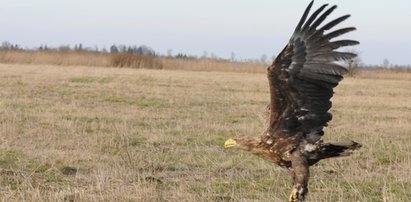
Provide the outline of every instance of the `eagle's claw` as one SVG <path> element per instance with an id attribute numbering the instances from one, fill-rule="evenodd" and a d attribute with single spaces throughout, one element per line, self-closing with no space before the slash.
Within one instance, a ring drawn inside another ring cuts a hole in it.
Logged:
<path id="1" fill-rule="evenodd" d="M 293 189 L 290 194 L 289 198 L 289 202 L 303 202 L 304 200 L 304 195 L 300 189 L 300 192 L 297 188 L 293 188 Z"/>
<path id="2" fill-rule="evenodd" d="M 295 188 L 294 187 L 290 194 L 289 198 L 289 202 L 297 202 L 298 200 L 298 190 Z"/>

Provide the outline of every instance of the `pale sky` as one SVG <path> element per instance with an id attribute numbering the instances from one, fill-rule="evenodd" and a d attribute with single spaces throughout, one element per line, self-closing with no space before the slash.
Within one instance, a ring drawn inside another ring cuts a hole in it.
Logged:
<path id="1" fill-rule="evenodd" d="M 238 59 L 259 58 L 264 54 L 270 57 L 277 55 L 287 42 L 307 5 L 311 1 L 261 0 L 0 0 L 0 41 L 7 41 L 29 48 L 38 47 L 43 44 L 56 47 L 60 45 L 72 45 L 81 43 L 85 46 L 108 47 L 113 44 L 140 45 L 147 45 L 162 54 L 166 54 L 167 50 L 172 49 L 174 54 L 183 53 L 201 56 L 205 51 L 228 59 L 233 51 Z M 396 0 L 386 1 L 364 0 L 316 0 L 313 8 L 317 8 L 324 3 L 337 4 L 339 8 L 330 16 L 335 18 L 345 14 L 353 15 L 338 27 L 355 26 L 358 30 L 344 37 L 359 40 L 361 44 L 352 48 L 360 53 L 361 59 L 367 64 L 381 64 L 386 57 L 391 63 L 403 65 L 411 63 L 411 0 Z"/>

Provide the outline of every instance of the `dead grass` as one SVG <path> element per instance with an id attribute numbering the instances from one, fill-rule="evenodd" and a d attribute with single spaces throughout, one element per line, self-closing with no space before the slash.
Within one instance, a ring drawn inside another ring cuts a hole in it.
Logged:
<path id="1" fill-rule="evenodd" d="M 162 69 L 163 65 L 158 58 L 150 56 L 139 55 L 127 53 L 117 53 L 113 54 L 109 54 L 111 63 L 111 66 L 116 67 L 127 67 L 136 68 L 155 69 Z"/>
<path id="2" fill-rule="evenodd" d="M 263 131 L 263 122 L 259 117 L 268 101 L 268 89 L 265 74 L 232 73 L 106 68 L 95 67 L 0 64 L 0 201 L 284 201 L 288 196 L 291 180 L 287 172 L 245 152 L 225 151 L 221 147 L 225 139 L 239 134 L 258 135 Z M 396 79 L 394 72 L 388 79 L 348 78 L 336 89 L 333 110 L 334 118 L 327 130 L 325 138 L 330 141 L 350 139 L 363 143 L 364 147 L 351 157 L 324 161 L 312 169 L 308 201 L 407 201 L 411 196 L 409 190 L 411 186 L 411 92 L 409 79 Z M 397 78 L 405 78 L 399 73 Z"/>
<path id="3" fill-rule="evenodd" d="M 201 71 L 227 72 L 235 72 L 258 73 L 262 73 L 266 72 L 266 65 L 258 63 L 244 62 L 229 62 L 220 60 L 206 59 L 195 60 L 185 59 L 165 58 L 161 58 L 164 65 L 164 69 L 175 70 Z"/>
<path id="4" fill-rule="evenodd" d="M 379 79 L 388 80 L 386 79 L 393 80 L 411 80 L 411 69 L 409 70 L 389 70 L 385 69 L 387 70 L 365 70 L 359 71 L 357 75 L 354 76 L 360 78 L 375 79 Z"/>
<path id="5" fill-rule="evenodd" d="M 40 51 L 6 51 L 2 50 L 4 51 L 0 51 L 0 63 L 21 64 L 31 64 L 54 65 L 68 66 L 71 65 L 94 66 L 109 66 L 111 61 L 107 54 L 87 52 L 80 52 L 70 51 L 62 52 Z"/>
<path id="6" fill-rule="evenodd" d="M 102 53 L 84 52 L 68 51 L 62 52 L 40 51 L 4 51 L 0 51 L 0 63 L 15 64 L 47 65 L 70 66 L 81 66 L 104 67 L 125 67 L 136 68 L 155 69 L 180 70 L 203 71 L 243 72 L 254 73 L 261 73 L 265 72 L 265 65 L 257 63 L 243 62 L 245 63 L 234 62 L 230 62 L 222 60 L 204 59 L 184 59 L 161 57 L 155 57 L 135 55 L 126 53 L 118 53 L 114 54 Z"/>

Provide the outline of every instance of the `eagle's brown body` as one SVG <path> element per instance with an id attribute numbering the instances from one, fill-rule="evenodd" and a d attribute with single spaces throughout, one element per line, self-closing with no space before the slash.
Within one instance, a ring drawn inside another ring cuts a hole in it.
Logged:
<path id="1" fill-rule="evenodd" d="M 256 138 L 245 136 L 235 138 L 241 145 L 237 146 L 241 149 L 247 151 L 279 166 L 284 168 L 291 169 L 292 155 L 293 152 L 297 151 L 306 157 L 308 166 L 313 165 L 323 159 L 350 155 L 352 151 L 361 147 L 361 144 L 351 141 L 335 143 L 324 143 L 323 141 L 319 141 L 315 144 L 310 144 L 303 140 L 302 135 L 283 138 L 279 137 L 272 142 L 271 134 L 266 134 Z"/>
<path id="2" fill-rule="evenodd" d="M 343 60 L 350 60 L 357 56 L 352 53 L 334 51 L 338 48 L 358 44 L 358 41 L 348 40 L 330 41 L 336 37 L 356 29 L 352 27 L 344 28 L 325 33 L 350 16 L 348 15 L 343 16 L 329 22 L 321 27 L 319 27 L 325 19 L 337 6 L 333 6 L 323 12 L 327 5 L 323 5 L 308 17 L 313 2 L 311 2 L 305 11 L 290 40 L 282 51 L 267 69 L 270 92 L 270 103 L 267 109 L 267 128 L 261 136 L 255 138 L 244 136 L 226 140 L 225 148 L 234 147 L 248 151 L 273 163 L 290 170 L 293 181 L 293 190 L 290 196 L 290 201 L 303 201 L 308 189 L 309 167 L 323 159 L 349 155 L 354 150 L 362 146 L 352 141 L 334 144 L 324 143 L 321 139 L 324 133 L 323 129 L 332 118 L 332 114 L 328 112 L 332 104 L 330 100 L 333 94 L 333 90 L 343 78 L 348 69 L 336 62 Z"/>

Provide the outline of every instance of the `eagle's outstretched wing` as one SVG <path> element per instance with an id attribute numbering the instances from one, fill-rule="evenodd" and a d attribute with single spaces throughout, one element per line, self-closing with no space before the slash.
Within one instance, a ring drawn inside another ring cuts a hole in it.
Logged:
<path id="1" fill-rule="evenodd" d="M 326 32 L 349 17 L 349 15 L 345 15 L 334 20 L 322 26 L 320 26 L 324 20 L 337 6 L 333 6 L 325 10 L 328 5 L 323 5 L 308 17 L 309 12 L 313 4 L 313 0 L 306 9 L 289 42 L 283 50 L 277 57 L 268 69 L 268 76 L 271 96 L 270 113 L 270 127 L 275 129 L 280 130 L 286 134 L 294 134 L 300 131 L 304 133 L 309 141 L 312 142 L 318 141 L 323 133 L 322 129 L 333 116 L 327 111 L 331 108 L 331 103 L 330 99 L 333 94 L 333 88 L 337 86 L 347 71 L 348 70 L 336 62 L 343 60 L 349 60 L 357 56 L 352 53 L 334 51 L 341 47 L 359 44 L 359 42 L 351 40 L 339 40 L 331 41 L 331 39 L 356 29 L 353 27 L 344 28 L 326 33 Z"/>

